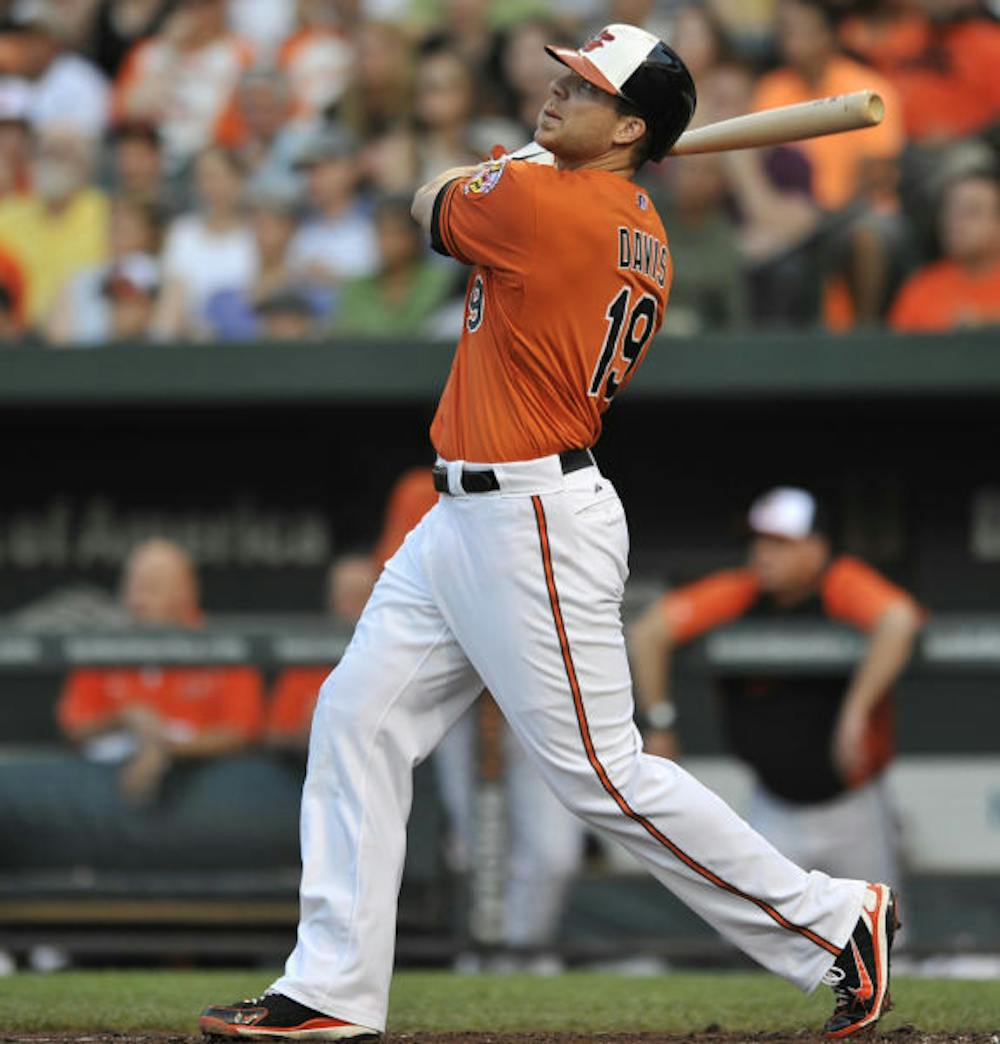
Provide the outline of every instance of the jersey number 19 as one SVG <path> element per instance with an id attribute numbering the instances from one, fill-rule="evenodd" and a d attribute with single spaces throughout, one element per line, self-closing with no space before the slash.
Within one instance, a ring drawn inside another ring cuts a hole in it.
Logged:
<path id="1" fill-rule="evenodd" d="M 622 384 L 626 382 L 653 333 L 656 314 L 656 298 L 644 292 L 629 311 L 631 288 L 625 285 L 609 305 L 605 314 L 609 327 L 592 378 L 588 392 L 589 396 L 596 397 L 603 391 L 605 401 L 610 402 Z M 615 363 L 620 341 L 620 356 L 624 364 L 624 373 Z"/>

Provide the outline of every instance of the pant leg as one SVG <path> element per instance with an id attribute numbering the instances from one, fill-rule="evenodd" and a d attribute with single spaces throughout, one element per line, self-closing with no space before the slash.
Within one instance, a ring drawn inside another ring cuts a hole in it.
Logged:
<path id="1" fill-rule="evenodd" d="M 469 871 L 475 844 L 474 802 L 476 783 L 476 732 L 478 703 L 464 713 L 438 744 L 432 756 L 432 764 L 442 804 L 448 820 L 449 838 L 448 842 L 449 862 L 453 871 L 463 873 Z"/>
<path id="2" fill-rule="evenodd" d="M 509 826 L 509 865 L 504 911 L 505 942 L 514 948 L 538 948 L 554 943 L 569 888 L 580 867 L 584 849 L 584 823 L 568 810 L 548 786 L 522 744 L 508 727 L 504 735 L 504 776 Z"/>
<path id="3" fill-rule="evenodd" d="M 439 592 L 439 603 L 463 648 L 549 784 L 572 811 L 622 842 L 652 874 L 722 933 L 765 966 L 805 989 L 814 989 L 851 933 L 861 911 L 865 882 L 834 879 L 795 867 L 720 800 L 675 763 L 644 754 L 634 725 L 630 678 L 620 618 L 620 606 L 627 569 L 627 526 L 617 494 L 606 480 L 589 467 L 565 477 L 561 491 L 534 496 L 457 497 L 443 505 L 450 553 L 434 574 L 452 581 Z"/>
<path id="4" fill-rule="evenodd" d="M 395 914 L 405 852 L 405 830 L 412 800 L 412 773 L 483 687 L 430 596 L 426 581 L 426 551 L 435 534 L 435 508 L 385 567 L 343 658 L 322 686 L 313 721 L 301 813 L 302 875 L 298 942 L 273 988 L 318 1010 L 378 1030 L 384 1029 L 395 944 Z"/>

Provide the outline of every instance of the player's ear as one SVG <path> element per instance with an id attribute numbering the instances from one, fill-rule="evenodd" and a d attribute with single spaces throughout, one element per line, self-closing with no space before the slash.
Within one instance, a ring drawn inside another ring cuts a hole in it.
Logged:
<path id="1" fill-rule="evenodd" d="M 627 114 L 619 116 L 613 139 L 614 144 L 631 145 L 640 140 L 646 132 L 646 123 L 641 116 L 633 114 Z"/>

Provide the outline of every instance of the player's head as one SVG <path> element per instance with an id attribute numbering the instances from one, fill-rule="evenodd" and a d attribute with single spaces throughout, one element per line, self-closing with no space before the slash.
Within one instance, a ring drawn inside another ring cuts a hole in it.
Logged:
<path id="1" fill-rule="evenodd" d="M 136 546 L 128 557 L 124 569 L 121 588 L 122 601 L 129 615 L 138 622 L 162 625 L 192 626 L 200 620 L 198 583 L 193 564 L 187 553 L 178 545 L 166 539 L 154 538 Z"/>
<path id="2" fill-rule="evenodd" d="M 821 508 L 813 494 L 802 488 L 783 486 L 771 489 L 754 500 L 748 513 L 747 521 L 751 536 L 750 566 L 756 576 L 762 591 L 777 596 L 792 596 L 807 592 L 818 580 L 830 556 L 829 528 Z"/>
<path id="3" fill-rule="evenodd" d="M 605 150 L 619 148 L 632 153 L 634 170 L 647 160 L 661 160 L 687 126 L 696 108 L 696 90 L 689 72 L 677 54 L 655 36 L 630 24 L 611 24 L 578 49 L 548 45 L 547 52 L 570 71 L 552 82 L 550 98 L 539 116 L 535 139 L 561 159 L 576 160 L 590 158 L 604 141 Z"/>

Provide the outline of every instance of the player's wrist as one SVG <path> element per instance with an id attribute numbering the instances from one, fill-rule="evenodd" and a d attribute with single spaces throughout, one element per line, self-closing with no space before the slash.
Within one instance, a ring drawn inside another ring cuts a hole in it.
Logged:
<path id="1" fill-rule="evenodd" d="M 672 730 L 676 724 L 678 715 L 675 704 L 668 701 L 661 701 L 650 706 L 640 709 L 638 716 L 640 729 L 645 732 L 664 732 Z"/>

